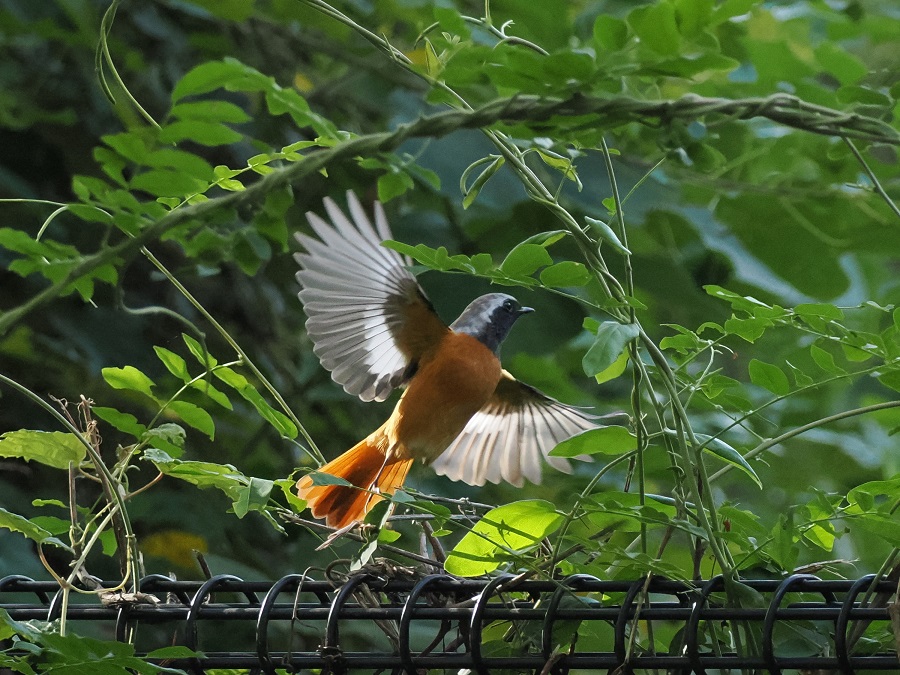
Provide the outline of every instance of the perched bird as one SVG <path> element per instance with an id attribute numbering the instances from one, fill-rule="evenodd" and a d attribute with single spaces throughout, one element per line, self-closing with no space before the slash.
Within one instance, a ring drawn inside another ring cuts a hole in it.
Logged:
<path id="1" fill-rule="evenodd" d="M 569 473 L 571 465 L 564 459 L 546 456 L 560 441 L 596 425 L 593 415 L 555 400 L 517 380 L 500 366 L 499 347 L 518 318 L 533 311 L 508 294 L 492 293 L 476 298 L 449 327 L 440 319 L 409 269 L 410 260 L 380 243 L 392 237 L 381 203 L 374 203 L 374 227 L 352 191 L 347 198 L 351 221 L 329 197 L 323 202 L 331 224 L 311 212 L 306 215 L 317 238 L 298 233 L 297 238 L 306 251 L 294 254 L 301 268 L 296 276 L 303 289 L 298 293 L 308 317 L 306 327 L 320 361 L 346 391 L 366 401 L 384 401 L 396 387 L 406 388 L 390 416 L 378 429 L 317 471 L 346 479 L 351 485 L 316 485 L 308 474 L 297 482 L 298 495 L 307 501 L 313 516 L 339 528 L 362 519 L 383 494 L 391 494 L 402 485 L 414 459 L 431 465 L 437 473 L 474 485 L 504 480 L 520 487 L 526 479 L 540 483 L 542 457 L 556 468 Z"/>

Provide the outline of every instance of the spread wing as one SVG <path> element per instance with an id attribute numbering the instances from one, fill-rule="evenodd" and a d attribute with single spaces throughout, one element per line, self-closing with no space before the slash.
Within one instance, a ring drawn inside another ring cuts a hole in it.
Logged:
<path id="1" fill-rule="evenodd" d="M 367 401 L 385 399 L 394 388 L 402 384 L 411 367 L 448 329 L 434 311 L 421 288 L 407 268 L 409 260 L 394 251 L 381 246 L 382 241 L 392 237 L 381 203 L 374 206 L 375 224 L 370 221 L 355 195 L 348 191 L 347 198 L 351 221 L 330 198 L 323 201 L 331 223 L 311 212 L 306 216 L 317 238 L 301 234 L 296 235 L 305 252 L 296 253 L 295 258 L 301 267 L 296 276 L 302 287 L 299 295 L 307 315 L 307 330 L 321 363 L 347 392 Z"/>
<path id="2" fill-rule="evenodd" d="M 504 369 L 503 375 L 491 399 L 471 419 L 457 438 L 432 465 L 436 472 L 455 480 L 461 480 L 472 485 L 482 485 L 486 482 L 498 483 L 502 480 L 521 487 L 525 478 L 534 483 L 541 483 L 542 458 L 557 469 L 569 474 L 572 468 L 566 459 L 547 456 L 549 452 L 559 443 L 583 431 L 597 427 L 596 417 L 578 408 L 564 404 L 517 380 Z"/>

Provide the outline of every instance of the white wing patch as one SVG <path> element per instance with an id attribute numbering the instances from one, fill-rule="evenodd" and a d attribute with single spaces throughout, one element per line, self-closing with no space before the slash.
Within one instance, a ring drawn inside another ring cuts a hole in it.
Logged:
<path id="1" fill-rule="evenodd" d="M 457 438 L 432 465 L 436 473 L 477 486 L 504 481 L 522 487 L 526 478 L 533 483 L 541 483 L 542 458 L 555 468 L 566 473 L 571 473 L 570 463 L 564 458 L 549 457 L 548 453 L 559 443 L 579 433 L 597 427 L 593 416 L 575 407 L 567 405 L 546 396 L 526 385 L 522 385 L 531 397 L 522 405 L 494 398 L 473 416 Z M 578 458 L 590 461 L 588 457 Z"/>
<path id="2" fill-rule="evenodd" d="M 380 246 L 382 240 L 392 238 L 383 209 L 379 203 L 375 203 L 375 226 L 371 223 L 354 194 L 348 191 L 347 199 L 352 222 L 330 198 L 324 201 L 331 224 L 311 212 L 306 215 L 318 239 L 300 234 L 295 235 L 306 251 L 294 255 L 301 267 L 296 276 L 303 289 L 298 293 L 308 318 L 306 325 L 316 353 L 322 364 L 348 393 L 359 396 L 364 401 L 383 400 L 400 384 L 408 362 L 394 338 L 404 319 L 402 308 L 406 302 L 421 302 L 421 290 L 406 266 L 410 262 L 398 253 Z"/>

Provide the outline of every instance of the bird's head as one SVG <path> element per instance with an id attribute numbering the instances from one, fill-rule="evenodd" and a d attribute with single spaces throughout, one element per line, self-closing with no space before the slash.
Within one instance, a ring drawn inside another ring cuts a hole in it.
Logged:
<path id="1" fill-rule="evenodd" d="M 499 352 L 500 345 L 508 334 L 512 326 L 519 317 L 534 310 L 529 307 L 523 307 L 516 298 L 506 294 L 498 293 L 492 293 L 481 296 L 470 303 L 467 307 L 451 326 L 452 331 L 469 334 L 479 340 L 495 353 Z"/>

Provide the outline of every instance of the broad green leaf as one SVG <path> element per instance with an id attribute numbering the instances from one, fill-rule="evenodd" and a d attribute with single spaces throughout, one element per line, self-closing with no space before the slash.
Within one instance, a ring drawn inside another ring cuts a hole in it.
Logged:
<path id="1" fill-rule="evenodd" d="M 558 288 L 584 286 L 591 280 L 592 276 L 590 272 L 583 264 L 572 261 L 564 261 L 559 263 L 553 264 L 543 269 L 540 274 L 541 283 L 548 287 Z"/>
<path id="2" fill-rule="evenodd" d="M 858 526 L 866 532 L 871 535 L 877 536 L 890 544 L 893 548 L 900 548 L 900 521 L 895 517 L 884 515 L 880 513 L 866 513 L 850 517 L 849 521 L 852 526 Z"/>
<path id="3" fill-rule="evenodd" d="M 831 320 L 840 321 L 844 319 L 844 314 L 842 310 L 834 305 L 823 303 L 807 303 L 797 305 L 794 309 L 795 313 L 801 316 L 815 316 L 825 318 Z"/>
<path id="4" fill-rule="evenodd" d="M 154 151 L 148 154 L 145 161 L 147 166 L 155 168 L 165 168 L 172 169 L 186 176 L 196 180 L 198 185 L 205 185 L 213 180 L 213 170 L 211 165 L 202 158 L 192 153 L 170 147 L 166 147 Z"/>
<path id="5" fill-rule="evenodd" d="M 176 400 L 169 403 L 168 408 L 177 414 L 184 422 L 205 434 L 213 441 L 215 434 L 215 427 L 214 422 L 209 413 L 198 406 L 189 402 Z"/>
<path id="6" fill-rule="evenodd" d="M 101 137 L 102 140 L 124 158 L 136 164 L 142 165 L 146 163 L 149 151 L 143 138 L 135 133 L 129 133 L 125 132 L 111 135 L 106 135 Z"/>
<path id="7" fill-rule="evenodd" d="M 393 169 L 379 176 L 377 183 L 377 190 L 379 202 L 385 203 L 403 194 L 414 187 L 414 183 L 412 177 L 403 170 Z"/>
<path id="8" fill-rule="evenodd" d="M 448 573 L 464 577 L 480 576 L 492 572 L 505 563 L 513 560 L 516 555 L 524 553 L 538 545 L 544 538 L 556 530 L 563 523 L 563 517 L 551 502 L 539 500 L 526 500 L 511 503 L 491 510 L 483 516 L 470 532 L 464 536 L 449 555 L 445 563 L 445 568 Z"/>
<path id="9" fill-rule="evenodd" d="M 308 503 L 304 500 L 299 498 L 296 493 L 296 480 L 288 479 L 279 479 L 273 482 L 281 491 L 289 506 L 297 513 L 302 512 L 306 507 Z"/>
<path id="10" fill-rule="evenodd" d="M 207 368 L 212 368 L 217 365 L 217 361 L 208 351 L 203 344 L 192 337 L 183 333 L 182 338 L 189 350 L 194 356 L 200 364 Z"/>
<path id="11" fill-rule="evenodd" d="M 499 267 L 503 272 L 513 277 L 528 276 L 536 272 L 539 268 L 553 264 L 553 260 L 543 245 L 529 243 L 521 243 L 511 250 Z"/>
<path id="12" fill-rule="evenodd" d="M 677 54 L 680 44 L 680 38 L 673 6 L 668 2 L 660 2 L 637 8 L 630 12 L 627 19 L 629 24 L 642 43 L 659 54 L 672 55 Z"/>
<path id="13" fill-rule="evenodd" d="M 219 405 L 229 410 L 233 409 L 230 399 L 222 392 L 205 379 L 192 382 L 190 386 L 194 389 L 203 393 Z"/>
<path id="14" fill-rule="evenodd" d="M 166 453 L 172 457 L 178 457 L 182 454 L 186 437 L 186 431 L 180 426 L 173 423 L 164 423 L 147 431 L 140 440 Z"/>
<path id="15" fill-rule="evenodd" d="M 749 374 L 752 382 L 779 396 L 789 393 L 791 388 L 787 376 L 779 367 L 756 359 L 752 359 L 749 364 Z"/>
<path id="16" fill-rule="evenodd" d="M 154 350 L 160 360 L 170 373 L 184 382 L 190 381 L 191 376 L 187 368 L 185 360 L 179 355 L 167 349 L 158 346 L 154 346 Z"/>
<path id="17" fill-rule="evenodd" d="M 0 528 L 4 528 L 22 534 L 29 539 L 41 544 L 50 544 L 71 551 L 70 547 L 54 536 L 48 531 L 42 527 L 22 516 L 11 512 L 0 507 Z"/>
<path id="18" fill-rule="evenodd" d="M 607 368 L 594 376 L 597 383 L 602 384 L 618 377 L 625 372 L 629 359 L 629 354 L 627 350 L 622 352 L 616 360 Z"/>
<path id="19" fill-rule="evenodd" d="M 353 484 L 341 477 L 324 472 L 317 471 L 313 471 L 308 474 L 313 486 L 337 486 L 352 487 Z"/>
<path id="20" fill-rule="evenodd" d="M 152 448 L 144 451 L 144 459 L 150 461 L 164 474 L 178 478 L 202 488 L 214 487 L 226 493 L 234 500 L 239 499 L 243 489 L 250 484 L 250 479 L 233 466 L 199 461 L 184 461 L 176 459 L 159 449 Z"/>
<path id="21" fill-rule="evenodd" d="M 860 485 L 850 490 L 847 494 L 848 507 L 846 512 L 850 514 L 859 514 L 873 511 L 876 507 L 876 500 L 880 497 L 887 497 L 886 508 L 890 509 L 892 504 L 900 500 L 900 475 L 887 480 L 871 481 Z"/>
<path id="22" fill-rule="evenodd" d="M 243 135 L 222 123 L 190 119 L 172 122 L 163 127 L 159 132 L 159 140 L 163 143 L 177 143 L 183 141 L 188 141 L 202 145 L 212 147 L 232 144 L 242 140 Z"/>
<path id="23" fill-rule="evenodd" d="M 402 534 L 398 531 L 385 528 L 379 529 L 378 538 L 379 543 L 391 544 L 401 538 Z"/>
<path id="24" fill-rule="evenodd" d="M 135 367 L 129 365 L 122 368 L 112 367 L 103 368 L 101 373 L 105 381 L 112 387 L 116 389 L 133 391 L 144 394 L 151 398 L 155 398 L 151 388 L 156 385 L 149 377 Z"/>
<path id="25" fill-rule="evenodd" d="M 537 148 L 536 151 L 538 155 L 544 163 L 562 173 L 565 178 L 577 184 L 579 192 L 583 187 L 573 163 L 572 159 L 560 155 L 545 149 Z"/>
<path id="26" fill-rule="evenodd" d="M 770 319 L 753 317 L 751 318 L 739 318 L 732 316 L 733 317 L 725 321 L 724 327 L 728 334 L 733 334 L 738 336 L 748 342 L 753 343 L 765 333 L 766 329 L 772 326 L 773 322 Z"/>
<path id="27" fill-rule="evenodd" d="M 684 37 L 694 37 L 701 33 L 707 26 L 710 20 L 714 3 L 713 0 L 675 0 L 674 5 L 676 13 L 676 18 L 679 31 Z"/>
<path id="28" fill-rule="evenodd" d="M 550 452 L 550 456 L 571 458 L 581 455 L 591 455 L 595 454 L 616 455 L 623 454 L 637 449 L 637 439 L 627 428 L 613 425 L 587 430 L 568 439 L 559 444 Z"/>
<path id="29" fill-rule="evenodd" d="M 242 123 L 251 120 L 250 116 L 241 108 L 230 102 L 218 100 L 205 100 L 190 102 L 180 103 L 173 106 L 170 112 L 172 116 L 181 119 L 203 120 L 211 122 L 232 123 Z"/>
<path id="30" fill-rule="evenodd" d="M 246 378 L 227 367 L 213 370 L 215 376 L 233 388 L 246 400 L 252 404 L 260 415 L 274 427 L 282 436 L 295 439 L 299 432 L 296 426 L 291 419 L 268 404 L 262 396 Z"/>
<path id="31" fill-rule="evenodd" d="M 139 439 L 147 430 L 146 426 L 138 422 L 137 418 L 129 413 L 125 413 L 110 407 L 104 407 L 96 406 L 91 408 L 92 414 L 110 424 L 120 431 Z"/>
<path id="32" fill-rule="evenodd" d="M 175 87 L 172 94 L 172 101 L 178 101 L 186 96 L 206 93 L 219 88 L 224 88 L 230 91 L 257 91 L 269 88 L 272 83 L 270 78 L 243 64 L 234 59 L 227 58 L 222 61 L 212 61 L 201 64 L 185 74 Z"/>
<path id="33" fill-rule="evenodd" d="M 733 309 L 746 311 L 754 315 L 759 309 L 771 309 L 770 305 L 758 300 L 751 296 L 744 296 L 717 285 L 707 285 L 702 288 L 712 297 L 720 299 L 730 303 Z"/>
<path id="34" fill-rule="evenodd" d="M 234 502 L 233 507 L 234 511 L 238 518 L 243 518 L 250 510 L 260 511 L 264 510 L 269 500 L 274 485 L 273 481 L 254 477 L 250 477 L 249 482 L 247 486 L 237 491 L 238 495 Z"/>
<path id="35" fill-rule="evenodd" d="M 36 462 L 60 469 L 67 469 L 70 462 L 78 464 L 86 457 L 86 449 L 84 445 L 75 434 L 64 432 L 51 432 L 28 430 L 21 429 L 5 433 L 0 437 L 0 457 L 17 458 Z"/>
<path id="36" fill-rule="evenodd" d="M 821 369 L 827 373 L 835 375 L 841 375 L 847 372 L 835 364 L 834 358 L 831 354 L 815 344 L 811 344 L 809 349 L 812 359 Z"/>
<path id="37" fill-rule="evenodd" d="M 602 12 L 595 21 L 593 28 L 593 36 L 597 51 L 599 56 L 602 52 L 612 52 L 620 50 L 625 46 L 628 35 L 628 28 L 625 22 Z"/>
<path id="38" fill-rule="evenodd" d="M 623 324 L 616 322 L 608 321 L 600 324 L 594 342 L 583 357 L 582 365 L 586 375 L 593 377 L 604 371 L 615 363 L 630 341 L 638 337 L 640 330 L 636 324 Z"/>

